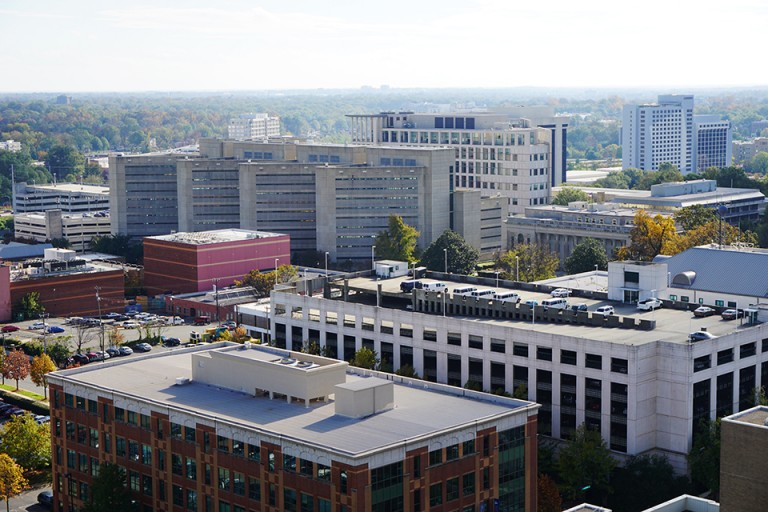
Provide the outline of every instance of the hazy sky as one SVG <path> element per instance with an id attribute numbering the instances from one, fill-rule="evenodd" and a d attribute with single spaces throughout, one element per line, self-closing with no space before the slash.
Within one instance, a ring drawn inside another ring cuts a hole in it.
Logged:
<path id="1" fill-rule="evenodd" d="M 371 1 L 367 0 L 154 0 L 97 0 L 0 0 L 0 47 L 4 48 L 0 69 L 0 91 L 144 91 L 356 88 L 364 85 L 402 87 L 505 87 L 528 86 L 563 87 L 653 87 L 755 86 L 768 84 L 768 69 L 761 57 L 768 17 L 768 3 L 764 0 L 647 0 L 640 2 L 608 0 L 408 0 Z"/>

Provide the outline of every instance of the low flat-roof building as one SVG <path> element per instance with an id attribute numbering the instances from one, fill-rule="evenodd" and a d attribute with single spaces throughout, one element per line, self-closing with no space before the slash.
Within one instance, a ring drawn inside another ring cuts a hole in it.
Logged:
<path id="1" fill-rule="evenodd" d="M 148 237 L 144 238 L 144 265 L 145 287 L 150 295 L 166 293 L 188 293 L 226 287 L 241 279 L 252 270 L 272 270 L 281 265 L 290 265 L 290 237 L 285 234 L 239 229 L 223 229 L 210 231 L 183 233 Z"/>
<path id="2" fill-rule="evenodd" d="M 146 510 L 372 510 L 426 510 L 439 508 L 535 512 L 536 508 L 536 404 L 347 366 L 346 362 L 268 347 L 219 343 L 57 372 L 49 376 L 52 421 L 54 510 L 60 512 L 82 506 L 99 465 L 108 462 L 124 467 L 138 503 Z"/>
<path id="3" fill-rule="evenodd" d="M 51 209 L 59 209 L 66 213 L 92 213 L 109 210 L 109 186 L 87 185 L 72 183 L 35 184 L 30 185 L 24 181 L 15 185 L 13 201 L 14 205 L 14 213 L 42 212 Z"/>
<path id="4" fill-rule="evenodd" d="M 109 212 L 64 214 L 61 209 L 50 209 L 43 212 L 23 213 L 14 215 L 14 229 L 16 238 L 30 239 L 42 242 L 63 238 L 70 242 L 72 248 L 81 252 L 91 248 L 91 242 L 94 237 L 111 235 Z"/>

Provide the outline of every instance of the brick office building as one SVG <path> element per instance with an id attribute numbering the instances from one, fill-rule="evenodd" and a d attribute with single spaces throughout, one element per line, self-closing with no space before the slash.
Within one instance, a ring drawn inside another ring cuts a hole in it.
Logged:
<path id="1" fill-rule="evenodd" d="M 55 512 L 77 510 L 89 499 L 93 476 L 103 462 L 115 463 L 125 469 L 133 496 L 144 512 L 177 510 L 223 512 L 313 510 L 325 512 L 456 510 L 536 511 L 536 404 L 347 366 L 346 362 L 266 347 L 220 343 L 57 372 L 50 376 Z"/>
<path id="2" fill-rule="evenodd" d="M 272 270 L 278 265 L 290 265 L 290 237 L 284 234 L 238 229 L 223 229 L 210 231 L 183 233 L 148 237 L 144 238 L 144 264 L 145 287 L 149 295 L 168 293 L 186 293 L 210 290 L 216 285 L 223 287 L 231 285 L 237 279 L 241 279 L 252 270 Z"/>

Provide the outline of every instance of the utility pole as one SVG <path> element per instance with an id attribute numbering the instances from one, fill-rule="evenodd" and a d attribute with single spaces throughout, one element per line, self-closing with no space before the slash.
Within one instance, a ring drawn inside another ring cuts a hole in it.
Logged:
<path id="1" fill-rule="evenodd" d="M 101 287 L 97 286 L 95 287 L 96 293 L 96 297 L 98 312 L 99 323 L 100 333 L 100 350 L 104 353 L 104 325 L 102 321 L 101 308 L 100 306 L 101 298 L 99 294 Z M 104 361 L 103 357 L 101 361 Z"/>
<path id="2" fill-rule="evenodd" d="M 218 324 L 220 321 L 219 297 L 219 290 L 218 284 L 219 282 L 219 278 L 215 278 L 214 281 L 215 302 L 216 304 L 216 323 Z"/>

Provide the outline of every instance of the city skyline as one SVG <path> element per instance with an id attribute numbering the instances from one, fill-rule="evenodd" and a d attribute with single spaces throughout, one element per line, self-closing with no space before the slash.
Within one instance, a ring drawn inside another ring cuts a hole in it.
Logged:
<path id="1" fill-rule="evenodd" d="M 388 2 L 385 8 L 336 1 L 285 3 L 267 0 L 256 5 L 242 0 L 231 0 L 214 6 L 198 1 L 124 4 L 90 1 L 29 3 L 11 0 L 0 6 L 0 40 L 8 50 L 5 67 L 8 79 L 0 85 L 1 92 L 92 92 L 357 88 L 362 86 L 487 88 L 510 87 L 739 87 L 768 84 L 768 71 L 755 66 L 749 52 L 733 52 L 733 46 L 710 41 L 726 27 L 739 27 L 741 48 L 759 48 L 761 29 L 768 17 L 768 6 L 749 0 L 728 3 L 664 4 L 657 0 L 643 4 L 643 12 L 603 0 L 590 0 L 577 4 L 556 0 L 545 9 L 532 5 L 489 0 L 462 2 Z M 715 62 L 727 62 L 745 75 L 712 71 Z M 698 40 L 707 51 L 696 51 Z"/>

